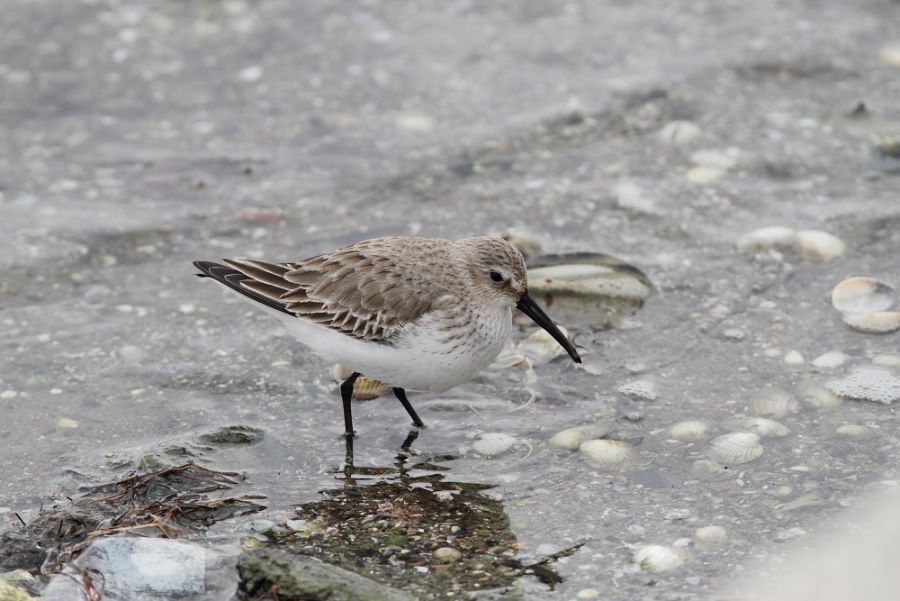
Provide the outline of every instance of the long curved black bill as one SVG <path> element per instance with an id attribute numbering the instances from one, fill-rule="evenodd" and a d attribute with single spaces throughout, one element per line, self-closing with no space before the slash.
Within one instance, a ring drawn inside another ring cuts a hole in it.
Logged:
<path id="1" fill-rule="evenodd" d="M 574 362 L 581 363 L 582 361 L 574 346 L 571 342 L 559 329 L 526 292 L 519 300 L 517 304 L 517 308 L 527 315 L 538 325 L 547 331 L 568 353 Z"/>

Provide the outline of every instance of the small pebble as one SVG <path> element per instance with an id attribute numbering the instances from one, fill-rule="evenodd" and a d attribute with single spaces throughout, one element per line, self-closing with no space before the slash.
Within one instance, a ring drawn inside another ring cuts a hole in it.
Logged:
<path id="1" fill-rule="evenodd" d="M 867 438 L 872 433 L 870 429 L 865 426 L 857 424 L 844 424 L 836 428 L 835 433 L 848 438 Z"/>
<path id="2" fill-rule="evenodd" d="M 238 75 L 241 80 L 248 83 L 253 83 L 259 81 L 263 75 L 263 68 L 258 65 L 254 65 L 243 68 L 239 71 Z"/>
<path id="3" fill-rule="evenodd" d="M 15 398 L 18 396 L 18 392 L 14 390 L 6 390 L 0 393 L 0 399 L 5 400 L 10 400 Z"/>
<path id="4" fill-rule="evenodd" d="M 305 532 L 309 530 L 308 525 L 306 520 L 302 519 L 290 519 L 292 520 L 287 520 L 286 525 L 290 530 L 297 532 Z"/>
<path id="5" fill-rule="evenodd" d="M 722 334 L 724 338 L 737 341 L 743 340 L 746 336 L 746 332 L 744 330 L 736 328 L 730 328 L 723 331 Z"/>
<path id="6" fill-rule="evenodd" d="M 578 591 L 577 595 L 576 595 L 578 599 L 593 599 L 599 597 L 600 594 L 598 590 L 591 588 L 585 588 Z"/>
<path id="7" fill-rule="evenodd" d="M 62 389 L 58 388 L 54 388 L 50 389 L 49 393 L 53 395 L 58 395 L 63 393 Z"/>
<path id="8" fill-rule="evenodd" d="M 441 562 L 449 563 L 458 561 L 461 557 L 461 552 L 456 549 L 449 547 L 442 547 L 435 550 L 433 554 L 434 559 Z"/>
<path id="9" fill-rule="evenodd" d="M 60 418 L 57 423 L 57 427 L 67 429 L 72 429 L 77 428 L 79 424 L 76 420 L 68 418 Z"/>
<path id="10" fill-rule="evenodd" d="M 179 305 L 179 311 L 184 314 L 190 314 L 195 313 L 196 309 L 195 305 L 188 303 Z"/>
<path id="11" fill-rule="evenodd" d="M 657 135 L 658 139 L 663 142 L 668 144 L 677 145 L 685 144 L 692 141 L 701 135 L 701 128 L 691 121 L 681 120 L 676 120 L 668 123 L 661 128 Z"/>

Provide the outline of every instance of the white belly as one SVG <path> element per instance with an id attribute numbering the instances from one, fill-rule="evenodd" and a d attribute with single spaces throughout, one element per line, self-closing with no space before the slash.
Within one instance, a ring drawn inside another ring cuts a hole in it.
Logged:
<path id="1" fill-rule="evenodd" d="M 511 311 L 509 307 L 472 316 L 476 323 L 458 327 L 451 333 L 456 335 L 448 341 L 448 332 L 440 329 L 440 317 L 425 318 L 415 325 L 407 328 L 398 338 L 394 345 L 365 342 L 313 323 L 296 318 L 284 317 L 283 321 L 299 340 L 316 353 L 331 361 L 337 362 L 369 378 L 376 379 L 392 386 L 411 390 L 441 392 L 468 381 L 495 359 L 509 338 L 511 327 Z"/>

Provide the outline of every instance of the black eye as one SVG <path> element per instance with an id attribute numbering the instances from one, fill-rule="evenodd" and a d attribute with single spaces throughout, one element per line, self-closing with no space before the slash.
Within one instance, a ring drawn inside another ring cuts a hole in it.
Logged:
<path id="1" fill-rule="evenodd" d="M 492 280 L 493 281 L 499 283 L 504 282 L 503 277 L 500 273 L 495 271 L 491 271 L 489 275 Z"/>

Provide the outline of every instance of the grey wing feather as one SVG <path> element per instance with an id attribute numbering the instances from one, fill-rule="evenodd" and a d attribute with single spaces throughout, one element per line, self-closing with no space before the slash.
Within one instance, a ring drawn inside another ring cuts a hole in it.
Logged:
<path id="1" fill-rule="evenodd" d="M 400 327 L 413 322 L 430 310 L 439 293 L 408 279 L 408 274 L 389 257 L 365 246 L 355 245 L 300 262 L 275 264 L 245 259 L 223 261 L 241 275 L 237 285 L 253 293 L 251 297 L 262 297 L 267 304 L 278 303 L 285 311 L 351 336 L 375 342 L 389 343 Z"/>

